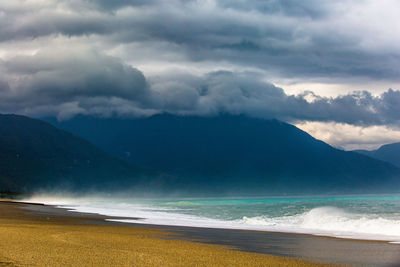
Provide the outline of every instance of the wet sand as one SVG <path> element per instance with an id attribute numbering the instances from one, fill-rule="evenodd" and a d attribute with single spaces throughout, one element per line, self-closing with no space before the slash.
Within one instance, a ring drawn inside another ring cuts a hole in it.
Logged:
<path id="1" fill-rule="evenodd" d="M 71 260 L 66 265 L 73 265 L 72 259 L 79 256 L 68 257 L 64 254 L 84 256 L 83 250 L 87 253 L 86 258 L 103 266 L 118 265 L 154 266 L 162 257 L 163 266 L 314 266 L 310 263 L 342 264 L 358 266 L 399 266 L 400 254 L 400 245 L 391 244 L 384 242 L 361 241 L 296 234 L 220 229 L 147 225 L 137 224 L 128 224 L 105 221 L 108 217 L 97 215 L 72 212 L 62 209 L 44 205 L 18 204 L 11 202 L 0 202 L 0 262 L 9 262 L 16 265 L 21 264 L 35 265 L 30 259 L 20 260 L 13 251 L 8 249 L 9 256 L 2 248 L 9 242 L 4 237 L 7 230 L 19 236 L 22 228 L 31 232 L 30 238 L 36 239 L 35 235 L 45 232 L 54 231 L 43 243 L 45 245 L 54 241 L 58 231 L 64 239 L 57 239 L 69 248 L 61 255 L 52 255 L 50 250 L 46 253 L 54 259 L 60 258 Z M 26 247 L 25 243 L 19 243 L 12 249 L 30 251 L 31 257 L 38 259 L 35 255 L 40 253 L 31 247 Z M 106 243 L 113 248 L 115 258 L 106 250 L 108 256 L 101 254 Z M 41 262 L 35 263 L 42 266 L 47 257 L 40 257 Z M 143 250 L 147 251 L 145 256 L 136 253 Z M 107 258 L 107 262 L 99 262 L 102 257 Z M 119 257 L 120 249 L 124 251 L 123 256 Z M 12 234 L 8 234 L 8 238 L 16 239 Z M 57 246 L 63 246 L 56 242 Z M 137 257 L 143 260 L 139 262 Z M 27 225 L 32 228 L 26 229 Z M 82 252 L 77 253 L 74 249 Z"/>
<path id="2" fill-rule="evenodd" d="M 181 227 L 177 228 L 166 228 L 168 231 L 182 234 L 188 240 L 207 243 L 233 246 L 243 251 L 253 252 L 286 257 L 302 258 L 314 262 L 342 264 L 358 266 L 400 266 L 400 245 L 385 242 L 344 239 L 287 233 L 264 232 L 222 229 L 205 229 Z"/>

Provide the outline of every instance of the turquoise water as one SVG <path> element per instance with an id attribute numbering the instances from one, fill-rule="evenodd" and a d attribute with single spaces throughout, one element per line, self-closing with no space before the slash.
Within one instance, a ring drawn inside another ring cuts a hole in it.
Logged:
<path id="1" fill-rule="evenodd" d="M 291 216 L 297 215 L 319 207 L 335 207 L 351 213 L 379 216 L 390 218 L 400 218 L 400 195 L 370 195 L 366 196 L 335 196 L 325 197 L 321 196 L 317 197 L 287 197 L 265 198 L 236 198 L 202 199 L 187 199 L 155 200 L 147 202 L 155 207 L 172 208 L 171 212 L 176 212 L 178 209 L 180 213 L 225 220 L 233 220 L 240 219 L 244 216 L 248 217 L 265 216 L 272 218 L 276 217 Z"/>
<path id="2" fill-rule="evenodd" d="M 168 199 L 136 199 L 132 197 L 88 196 L 80 198 L 72 198 L 56 196 L 35 196 L 31 201 L 53 204 L 69 208 L 75 211 L 97 213 L 109 216 L 140 217 L 140 220 L 122 220 L 126 222 L 167 225 L 259 230 L 268 231 L 279 231 L 343 237 L 396 241 L 400 241 L 400 195 L 353 195 L 351 196 L 321 196 L 240 198 Z"/>

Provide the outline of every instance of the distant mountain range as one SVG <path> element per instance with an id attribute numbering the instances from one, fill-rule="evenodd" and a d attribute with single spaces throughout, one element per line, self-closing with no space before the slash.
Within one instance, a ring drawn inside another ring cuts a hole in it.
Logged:
<path id="1" fill-rule="evenodd" d="M 397 143 L 387 144 L 380 147 L 379 149 L 370 151 L 364 150 L 356 150 L 354 151 L 383 161 L 389 162 L 394 165 L 395 165 L 400 168 L 400 142 Z"/>
<path id="2" fill-rule="evenodd" d="M 82 116 L 66 121 L 58 122 L 54 119 L 46 119 L 57 127 L 71 132 L 86 139 L 110 153 L 126 159 L 139 165 L 167 173 L 180 178 L 168 186 L 167 190 L 186 191 L 198 191 L 214 194 L 230 193 L 235 194 L 290 193 L 346 192 L 396 191 L 400 183 L 400 170 L 391 164 L 357 153 L 338 150 L 321 141 L 317 140 L 294 126 L 280 121 L 258 119 L 241 116 L 222 115 L 214 117 L 197 117 L 187 116 L 158 115 L 147 118 L 131 119 L 102 119 Z"/>
<path id="3" fill-rule="evenodd" d="M 96 147 L 83 139 L 61 130 L 45 122 L 22 116 L 12 115 L 0 115 L 0 192 L 8 191 L 27 192 L 38 189 L 48 189 L 55 188 L 65 190 L 108 188 L 122 188 L 127 184 L 132 185 L 149 176 L 157 177 L 157 173 L 138 167 L 131 163 L 111 155 Z"/>
<path id="4" fill-rule="evenodd" d="M 137 119 L 103 119 L 87 117 L 78 117 L 68 121 L 58 122 L 53 119 L 47 119 L 58 127 L 72 132 L 72 134 L 43 121 L 16 115 L 0 115 L 0 192 L 8 191 L 27 192 L 38 190 L 62 190 L 66 191 L 89 190 L 114 192 L 123 190 L 127 191 L 176 194 L 204 195 L 241 194 L 245 195 L 264 194 L 375 192 L 396 192 L 400 184 L 400 169 L 391 164 L 358 153 L 339 150 L 332 147 L 289 124 L 274 120 L 265 120 L 239 116 L 222 115 L 215 117 L 201 117 L 161 115 Z M 393 145 L 376 150 L 389 153 Z"/>

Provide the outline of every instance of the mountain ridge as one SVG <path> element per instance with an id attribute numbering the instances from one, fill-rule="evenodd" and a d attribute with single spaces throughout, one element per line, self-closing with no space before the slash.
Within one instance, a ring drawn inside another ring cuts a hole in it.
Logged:
<path id="1" fill-rule="evenodd" d="M 354 153 L 355 152 L 369 156 L 383 161 L 388 162 L 398 167 L 400 167 L 400 142 L 396 142 L 396 143 L 387 144 L 383 145 L 377 149 L 368 151 L 369 150 L 354 150 Z"/>
<path id="2" fill-rule="evenodd" d="M 26 191 L 60 189 L 69 191 L 92 190 L 115 192 L 123 190 L 145 193 L 157 193 L 199 195 L 214 195 L 235 194 L 250 195 L 261 194 L 347 192 L 393 191 L 399 187 L 400 169 L 390 164 L 353 152 L 348 152 L 336 149 L 289 124 L 276 120 L 267 120 L 251 118 L 244 116 L 225 115 L 216 117 L 176 116 L 167 114 L 137 119 L 121 119 L 77 118 L 69 121 L 55 123 L 60 128 L 70 128 L 73 133 L 62 130 L 46 122 L 21 115 L 0 115 L 0 191 Z M 113 147 L 115 151 L 106 151 Z M 126 161 L 122 156 L 131 161 Z"/>
<path id="3" fill-rule="evenodd" d="M 223 190 L 225 186 L 232 190 L 239 192 L 258 188 L 259 191 L 294 192 L 296 188 L 310 192 L 317 190 L 323 192 L 342 189 L 355 191 L 372 190 L 379 188 L 381 183 L 397 185 L 399 181 L 399 168 L 387 163 L 353 152 L 348 152 L 336 149 L 292 125 L 276 120 L 257 119 L 241 115 L 223 115 L 211 117 L 187 116 L 177 116 L 169 114 L 162 114 L 146 118 L 124 119 L 106 119 L 87 117 L 80 117 L 64 122 L 51 121 L 57 126 L 70 131 L 89 140 L 108 152 L 125 158 L 144 166 L 150 167 L 182 178 L 182 180 L 193 186 L 207 186 L 207 190 Z"/>
<path id="4" fill-rule="evenodd" d="M 11 114 L 0 115 L 0 183 L 1 191 L 30 191 L 41 188 L 69 188 L 74 189 L 85 188 L 109 185 L 114 186 L 109 182 L 114 179 L 120 184 L 124 179 L 133 181 L 147 175 L 155 175 L 152 172 L 111 155 L 96 147 L 86 140 L 65 131 L 58 129 L 52 125 L 40 120 L 33 119 L 23 116 Z"/>

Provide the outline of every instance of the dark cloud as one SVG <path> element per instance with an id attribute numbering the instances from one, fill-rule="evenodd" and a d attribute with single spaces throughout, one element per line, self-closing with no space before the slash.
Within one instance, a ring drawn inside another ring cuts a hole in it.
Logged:
<path id="1" fill-rule="evenodd" d="M 157 1 L 155 0 L 111 0 L 113 1 L 107 0 L 85 0 L 88 2 L 94 4 L 99 7 L 105 10 L 106 11 L 114 11 L 117 9 L 124 7 L 129 7 L 150 5 L 155 2 Z"/>
<path id="2" fill-rule="evenodd" d="M 377 7 L 373 1 L 320 1 L 236 0 L 232 1 L 218 0 L 197 1 L 191 0 L 152 1 L 134 0 L 76 0 L 72 1 L 46 1 L 42 4 L 35 6 L 11 4 L 0 4 L 0 22 L 3 26 L 0 30 L 0 40 L 7 42 L 37 38 L 52 38 L 58 35 L 73 37 L 84 37 L 88 45 L 117 47 L 133 43 L 144 43 L 154 47 L 161 43 L 171 44 L 166 51 L 154 51 L 151 59 L 156 61 L 158 53 L 175 53 L 184 56 L 187 62 L 227 62 L 235 66 L 259 68 L 281 78 L 306 79 L 348 79 L 356 77 L 380 80 L 399 81 L 400 50 L 394 45 L 398 39 L 392 39 L 399 33 L 387 31 L 391 23 L 396 23 L 398 19 L 391 16 L 390 10 L 400 8 L 397 3 L 389 0 Z M 373 19 L 381 18 L 380 13 L 385 14 L 385 23 L 375 23 Z"/>
<path id="3" fill-rule="evenodd" d="M 378 2 L 370 0 L 357 1 L 223 0 L 118 0 L 114 1 L 100 0 L 31 1 L 9 0 L 0 3 L 0 112 L 12 112 L 36 116 L 54 115 L 64 120 L 79 114 L 103 116 L 145 116 L 162 112 L 181 114 L 213 115 L 221 113 L 242 114 L 266 118 L 276 118 L 291 122 L 304 121 L 337 122 L 358 125 L 400 125 L 400 91 L 390 89 L 378 95 L 374 92 L 362 91 L 327 97 L 322 97 L 309 91 L 296 95 L 290 95 L 280 88 L 264 80 L 293 80 L 301 83 L 343 83 L 350 80 L 358 80 L 364 83 L 383 81 L 387 84 L 400 82 L 400 50 L 397 44 L 400 34 L 395 26 L 399 17 L 392 11 L 400 8 L 399 2 L 392 0 Z M 144 74 L 133 66 L 157 71 Z"/>
<path id="4" fill-rule="evenodd" d="M 166 112 L 178 114 L 216 115 L 221 113 L 242 114 L 265 118 L 276 118 L 288 121 L 327 121 L 340 122 L 358 125 L 372 125 L 387 124 L 400 125 L 400 92 L 391 89 L 376 97 L 367 91 L 357 92 L 330 98 L 318 96 L 309 91 L 298 95 L 287 95 L 283 89 L 262 81 L 259 75 L 248 72 L 217 71 L 202 75 L 194 75 L 186 73 L 173 73 L 147 78 L 138 70 L 113 57 L 105 55 L 94 50 L 64 49 L 62 53 L 49 51 L 38 53 L 32 56 L 19 56 L 0 63 L 0 77 L 7 77 L 0 80 L 1 112 L 13 112 L 39 116 L 54 115 L 64 119 L 80 114 L 89 114 L 101 116 L 146 116 L 157 113 Z"/>
<path id="5" fill-rule="evenodd" d="M 2 98 L 0 105 L 4 111 L 21 112 L 26 113 L 36 109 L 40 113 L 48 109 L 50 113 L 64 112 L 64 108 L 79 108 L 80 112 L 85 112 L 85 106 L 81 107 L 81 104 L 89 102 L 106 104 L 116 98 L 134 102 L 146 103 L 148 96 L 147 83 L 142 73 L 136 69 L 122 63 L 119 59 L 101 54 L 93 50 L 65 50 L 61 53 L 55 52 L 39 53 L 33 56 L 19 56 L 2 63 L 3 75 L 8 77 L 9 83 L 0 83 Z M 92 99 L 103 100 L 96 102 Z"/>
<path id="6" fill-rule="evenodd" d="M 137 99 L 145 92 L 146 84 L 145 78 L 141 72 L 129 66 L 122 64 L 118 59 L 108 56 L 102 55 L 92 50 L 82 50 L 78 52 L 74 51 L 64 51 L 61 53 L 40 53 L 33 56 L 19 56 L 5 63 L 6 71 L 14 75 L 20 75 L 16 85 L 18 93 L 23 95 L 28 98 L 35 96 L 49 97 L 53 100 L 89 96 L 121 97 L 127 99 Z"/>
<path id="7" fill-rule="evenodd" d="M 113 21 L 110 21 L 109 16 L 95 11 L 87 10 L 83 14 L 79 10 L 70 10 L 67 6 L 61 7 L 56 4 L 51 4 L 37 7 L 33 6 L 31 8 L 27 7 L 16 7 L 8 8 L 0 5 L 0 12 L 3 14 L 0 17 L 0 23 L 4 26 L 0 28 L 0 41 L 5 42 L 19 40 L 30 40 L 43 37 L 49 37 L 60 34 L 67 36 L 80 36 L 94 34 L 105 34 L 112 30 Z"/>
<path id="8" fill-rule="evenodd" d="M 246 0 L 220 0 L 217 4 L 223 8 L 230 8 L 242 11 L 243 10 L 260 12 L 264 14 L 284 14 L 288 16 L 300 17 L 304 17 L 314 19 L 321 19 L 329 14 L 330 9 L 332 9 L 332 5 L 327 1 L 310 0 L 306 1 L 280 0 L 254 0 L 250 1 Z"/>

